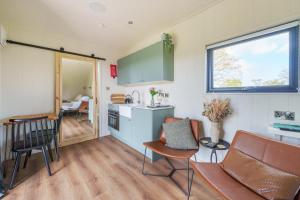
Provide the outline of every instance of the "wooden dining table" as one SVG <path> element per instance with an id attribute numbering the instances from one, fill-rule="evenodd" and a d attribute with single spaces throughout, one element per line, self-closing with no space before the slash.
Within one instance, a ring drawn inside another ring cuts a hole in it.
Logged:
<path id="1" fill-rule="evenodd" d="M 7 131 L 4 131 L 4 127 L 9 125 L 13 123 L 9 121 L 13 119 L 29 119 L 43 117 L 49 117 L 47 118 L 51 120 L 55 120 L 58 118 L 56 114 L 54 113 L 43 113 L 39 114 L 23 115 L 18 115 L 5 118 L 0 120 L 0 129 L 2 129 L 2 131 L 0 130 L 2 141 L 4 141 L 4 145 L 3 147 L 3 142 L 1 146 L 0 147 L 0 152 L 1 152 L 3 152 L 3 148 L 5 148 L 4 150 L 4 157 L 5 158 L 1 159 L 2 157 L 1 153 L 0 154 L 1 169 L 0 180 L 0 197 L 2 192 L 1 191 L 3 187 L 2 179 L 4 178 L 2 176 L 4 172 L 4 176 L 5 174 L 6 168 L 5 161 L 7 161 L 10 156 L 10 151 L 8 152 L 8 142 L 9 142 L 8 138 L 9 136 Z"/>
<path id="2" fill-rule="evenodd" d="M 3 125 L 7 125 L 11 124 L 10 120 L 13 119 L 29 119 L 33 118 L 44 117 L 48 116 L 48 119 L 52 120 L 56 120 L 58 118 L 56 114 L 54 113 L 42 113 L 40 114 L 23 115 L 18 115 L 5 118 L 0 120 L 0 126 Z"/>

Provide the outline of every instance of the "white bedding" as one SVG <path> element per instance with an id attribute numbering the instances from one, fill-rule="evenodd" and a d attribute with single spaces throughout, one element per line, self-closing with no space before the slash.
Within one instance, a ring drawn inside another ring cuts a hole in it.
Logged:
<path id="1" fill-rule="evenodd" d="M 74 101 L 66 103 L 62 103 L 62 109 L 66 111 L 69 110 L 74 110 L 79 109 L 80 106 L 82 101 L 89 101 L 89 97 L 87 96 L 83 96 L 79 99 L 81 100 L 75 101 Z"/>
<path id="2" fill-rule="evenodd" d="M 79 109 L 81 103 L 79 100 L 78 102 L 74 101 L 73 102 L 67 103 L 63 103 L 62 105 L 62 109 L 65 110 L 74 110 Z"/>

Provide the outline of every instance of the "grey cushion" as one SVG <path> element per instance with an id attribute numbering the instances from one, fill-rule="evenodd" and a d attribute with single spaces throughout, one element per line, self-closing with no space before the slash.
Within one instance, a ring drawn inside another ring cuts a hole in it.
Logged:
<path id="1" fill-rule="evenodd" d="M 194 149 L 198 149 L 198 146 L 196 141 L 193 135 L 191 127 L 190 121 L 187 117 L 187 119 L 180 120 L 170 123 L 164 123 L 163 126 L 163 130 L 165 134 L 166 140 L 166 146 L 171 147 L 169 148 L 180 149 L 189 150 Z"/>

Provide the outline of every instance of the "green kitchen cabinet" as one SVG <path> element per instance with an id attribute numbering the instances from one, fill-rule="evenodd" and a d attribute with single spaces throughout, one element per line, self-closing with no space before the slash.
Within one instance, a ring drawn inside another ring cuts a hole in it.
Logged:
<path id="1" fill-rule="evenodd" d="M 112 136 L 116 138 L 124 143 L 128 145 L 142 154 L 144 154 L 145 148 L 143 145 L 144 142 L 154 141 L 159 139 L 161 132 L 161 128 L 165 118 L 174 116 L 174 107 L 170 107 L 161 109 L 153 109 L 133 107 L 132 109 L 131 118 L 125 117 L 121 115 L 119 119 L 119 132 L 111 128 L 109 130 Z M 160 156 L 150 150 L 147 150 L 147 157 L 153 161 L 158 159 Z"/>
<path id="2" fill-rule="evenodd" d="M 137 150 L 142 153 L 144 153 L 144 149 L 143 142 L 153 141 L 153 137 L 152 124 L 153 126 L 152 119 L 152 113 L 153 112 L 142 109 L 133 109 L 132 120 L 132 130 L 133 134 L 132 135 L 132 144 L 136 150 Z M 146 155 L 151 158 L 152 156 L 151 152 L 149 150 Z"/>
<path id="3" fill-rule="evenodd" d="M 170 116 L 174 116 L 174 108 L 160 109 L 156 110 L 146 109 L 133 108 L 132 119 L 132 140 L 131 138 L 132 143 L 132 147 L 141 153 L 144 154 L 145 147 L 144 147 L 143 143 L 146 142 L 158 140 L 160 137 L 161 131 L 161 127 L 163 123 L 165 118 Z M 148 150 L 147 153 L 147 157 L 151 159 L 152 160 L 156 160 L 160 157 L 158 155 L 150 150 Z"/>
<path id="4" fill-rule="evenodd" d="M 159 43 L 156 45 L 151 46 L 143 51 L 142 52 L 142 56 L 144 59 L 144 63 L 141 67 L 142 76 L 142 80 L 146 82 L 156 81 L 165 80 L 163 76 L 163 67 L 164 69 L 163 62 L 163 56 L 161 56 L 163 52 L 162 53 L 163 46 L 162 48 L 162 43 Z"/>
<path id="5" fill-rule="evenodd" d="M 120 116 L 118 137 L 120 140 L 128 144 L 132 143 L 131 142 L 132 134 L 132 119 L 122 116 Z"/>
<path id="6" fill-rule="evenodd" d="M 130 70 L 129 68 L 131 67 L 130 62 L 130 57 L 127 57 L 123 58 L 119 60 L 118 61 L 118 66 L 122 66 L 123 67 L 118 67 L 118 77 L 123 77 L 121 78 L 122 79 L 118 78 L 118 84 L 129 84 L 131 82 L 130 77 Z"/>
<path id="7" fill-rule="evenodd" d="M 119 133 L 119 131 L 111 127 L 108 127 L 108 130 L 111 134 L 112 135 L 116 137 L 118 137 Z"/>
<path id="8" fill-rule="evenodd" d="M 140 83 L 148 83 L 162 81 L 174 81 L 174 46 L 169 49 L 165 47 L 162 41 L 161 41 L 127 56 L 118 60 L 118 85 L 124 85 Z"/>

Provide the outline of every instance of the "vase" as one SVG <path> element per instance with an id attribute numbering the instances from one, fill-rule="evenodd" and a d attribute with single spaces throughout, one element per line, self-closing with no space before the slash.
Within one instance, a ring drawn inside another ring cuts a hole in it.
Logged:
<path id="1" fill-rule="evenodd" d="M 150 106 L 153 107 L 155 107 L 154 96 L 150 96 L 152 97 L 151 100 Z"/>
<path id="2" fill-rule="evenodd" d="M 212 143 L 216 143 L 215 144 L 219 142 L 219 141 L 221 130 L 220 122 L 211 122 L 211 131 L 210 129 L 211 135 L 211 139 Z"/>

